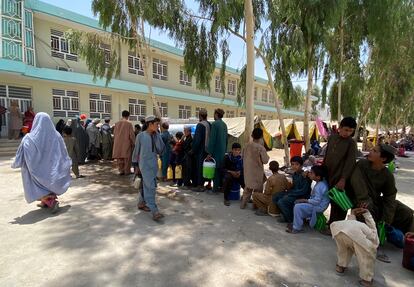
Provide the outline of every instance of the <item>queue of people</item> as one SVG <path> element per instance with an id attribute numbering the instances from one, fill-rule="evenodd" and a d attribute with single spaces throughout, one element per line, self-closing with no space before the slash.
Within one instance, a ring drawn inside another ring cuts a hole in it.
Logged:
<path id="1" fill-rule="evenodd" d="M 395 151 L 392 146 L 384 144 L 377 145 L 371 150 L 366 159 L 356 160 L 357 147 L 352 137 L 356 127 L 355 119 L 348 117 L 342 120 L 337 132 L 330 136 L 322 165 L 313 165 L 308 173 L 303 171 L 303 157 L 292 157 L 290 162 L 293 173 L 290 181 L 279 170 L 279 162 L 270 160 L 269 167 L 273 174 L 267 179 L 264 169 L 270 158 L 263 145 L 263 132 L 259 127 L 253 130 L 250 142 L 242 149 L 240 143 L 234 143 L 227 154 L 227 126 L 222 120 L 225 112 L 221 109 L 215 109 L 213 123 L 207 122 L 207 111 L 202 109 L 199 114 L 199 120 L 193 137 L 189 126 L 173 135 L 169 133 L 169 125 L 154 116 L 146 117 L 140 126 L 134 128 L 129 119 L 129 111 L 123 111 L 121 120 L 111 127 L 109 118 L 101 127 L 98 119 L 83 123 L 85 119 L 80 117 L 54 127 L 50 117 L 44 113 L 38 113 L 34 118 L 32 132 L 24 137 L 17 153 L 13 168 L 21 167 L 27 202 L 41 200 L 41 207 L 49 207 L 55 212 L 58 205 L 57 196 L 63 194 L 70 186 L 70 167 L 77 178 L 81 177 L 78 166 L 88 160 L 100 158 L 117 160 L 120 175 L 131 175 L 131 164 L 136 176 L 140 178 L 137 208 L 151 213 L 153 220 L 160 221 L 165 216 L 159 211 L 156 201 L 157 182 L 169 179 L 180 188 L 200 192 L 208 191 L 212 194 L 224 193 L 224 206 L 230 206 L 229 194 L 234 185 L 244 188 L 239 208 L 245 209 L 251 201 L 257 216 L 271 215 L 277 217 L 278 222 L 287 223 L 286 232 L 293 234 L 303 233 L 306 222 L 314 228 L 318 217 L 331 205 L 329 221 L 322 233 L 332 236 L 338 247 L 336 273 L 344 273 L 354 252 L 358 260 L 362 286 L 371 286 L 377 248 L 379 244 L 376 226 L 381 223 L 405 233 L 414 231 L 413 210 L 396 199 L 397 191 L 393 175 L 385 166 L 394 159 Z M 328 191 L 333 188 L 341 189 L 350 199 L 355 207 L 346 221 L 347 212 L 328 197 Z M 210 160 L 216 162 L 216 167 L 211 191 L 206 186 L 208 180 L 203 177 L 203 163 Z M 44 169 L 44 159 L 53 164 Z M 174 172 L 168 177 L 168 169 Z"/>

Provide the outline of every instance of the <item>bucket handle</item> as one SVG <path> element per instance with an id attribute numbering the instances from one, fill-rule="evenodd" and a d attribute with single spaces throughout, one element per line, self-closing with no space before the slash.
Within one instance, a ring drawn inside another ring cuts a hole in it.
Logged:
<path id="1" fill-rule="evenodd" d="M 214 158 L 212 156 L 211 159 L 207 160 L 207 158 L 204 158 L 206 159 L 202 162 L 207 162 L 211 161 L 215 163 L 213 164 L 216 164 L 216 162 Z"/>

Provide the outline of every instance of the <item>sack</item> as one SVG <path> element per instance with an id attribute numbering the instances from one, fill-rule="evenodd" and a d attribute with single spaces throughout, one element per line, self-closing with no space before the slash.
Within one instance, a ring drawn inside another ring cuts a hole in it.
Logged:
<path id="1" fill-rule="evenodd" d="M 320 231 L 326 228 L 326 222 L 327 222 L 326 218 L 323 213 L 317 213 L 317 219 L 315 224 L 314 229 Z"/>
<path id="2" fill-rule="evenodd" d="M 171 166 L 172 165 L 169 165 L 167 171 L 167 180 L 172 180 L 173 178 L 173 170 Z"/>
<path id="3" fill-rule="evenodd" d="M 135 189 L 139 189 L 141 182 L 141 178 L 138 176 L 136 176 L 134 180 L 133 185 Z"/>
<path id="4" fill-rule="evenodd" d="M 398 248 L 403 249 L 404 247 L 404 235 L 402 231 L 392 226 L 387 226 L 386 229 L 386 237 L 388 242 L 391 243 Z"/>
<path id="5" fill-rule="evenodd" d="M 182 179 L 182 165 L 177 165 L 175 168 L 175 179 Z"/>
<path id="6" fill-rule="evenodd" d="M 385 222 L 379 222 L 377 225 L 377 229 L 379 241 L 381 246 L 383 246 L 385 242 L 386 238 Z"/>
<path id="7" fill-rule="evenodd" d="M 354 206 L 353 205 L 349 198 L 346 194 L 344 190 L 340 190 L 335 187 L 328 191 L 329 198 L 335 202 L 338 205 L 345 211 L 352 208 Z"/>

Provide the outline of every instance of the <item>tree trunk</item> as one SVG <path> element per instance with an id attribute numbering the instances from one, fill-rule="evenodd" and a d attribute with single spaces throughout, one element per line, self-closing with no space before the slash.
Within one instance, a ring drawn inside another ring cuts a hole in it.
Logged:
<path id="1" fill-rule="evenodd" d="M 282 140 L 284 147 L 285 156 L 284 157 L 284 162 L 287 167 L 290 165 L 290 158 L 288 145 L 287 140 L 286 129 L 284 123 L 284 119 L 281 108 L 278 95 L 275 88 L 273 84 L 273 78 L 271 73 L 270 66 L 267 61 L 263 56 L 264 55 L 260 55 L 265 65 L 265 69 L 268 77 L 268 84 L 270 87 L 273 95 L 278 118 L 280 123 L 280 127 L 282 135 Z"/>
<path id="2" fill-rule="evenodd" d="M 343 15 L 341 15 L 340 28 L 340 64 L 339 68 L 338 87 L 338 109 L 337 118 L 338 124 L 341 120 L 341 116 L 342 114 L 341 110 L 342 90 L 342 69 L 343 63 L 344 43 L 344 29 L 343 24 L 344 26 L 343 19 Z"/>
<path id="3" fill-rule="evenodd" d="M 386 99 L 386 95 L 383 93 L 381 101 L 381 104 L 379 112 L 376 119 L 375 139 L 375 145 L 379 144 L 378 143 L 378 136 L 380 123 L 383 112 Z"/>
<path id="4" fill-rule="evenodd" d="M 152 78 L 150 74 L 149 64 L 152 62 L 151 51 L 150 45 L 145 38 L 144 22 L 141 18 L 139 26 L 140 34 L 136 31 L 138 53 L 140 54 L 140 59 L 142 62 L 144 70 L 144 77 L 145 77 L 148 89 L 148 92 L 151 98 L 153 106 L 155 109 L 155 116 L 161 119 L 162 117 L 159 105 L 157 100 L 153 91 Z M 142 46 L 146 47 L 145 48 L 145 52 L 143 52 Z"/>
<path id="5" fill-rule="evenodd" d="M 246 33 L 247 58 L 246 79 L 246 114 L 245 137 L 245 142 L 248 143 L 254 126 L 254 96 L 253 98 L 254 90 L 254 61 L 255 57 L 254 46 L 254 20 L 252 0 L 245 0 L 244 2 Z"/>
<path id="6" fill-rule="evenodd" d="M 312 62 L 313 56 L 313 47 L 309 45 L 308 52 L 308 59 L 309 59 L 307 71 L 308 76 L 307 85 L 307 92 L 305 100 L 305 104 L 304 125 L 304 136 L 303 134 L 305 145 L 305 151 L 308 151 L 310 147 L 309 131 L 309 127 L 311 104 L 311 97 L 313 86 L 313 66 Z"/>

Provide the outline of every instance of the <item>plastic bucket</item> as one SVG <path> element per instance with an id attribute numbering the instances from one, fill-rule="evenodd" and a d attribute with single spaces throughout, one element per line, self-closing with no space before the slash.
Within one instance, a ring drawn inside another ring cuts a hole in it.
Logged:
<path id="1" fill-rule="evenodd" d="M 203 165 L 202 173 L 204 178 L 207 179 L 213 179 L 215 174 L 216 163 L 214 159 L 215 158 L 211 158 L 211 161 L 207 161 L 207 159 L 204 160 Z"/>
<path id="2" fill-rule="evenodd" d="M 314 229 L 319 231 L 325 229 L 326 227 L 326 222 L 327 222 L 326 218 L 323 213 L 317 213 L 317 219 L 315 224 Z"/>
<path id="3" fill-rule="evenodd" d="M 305 142 L 298 140 L 289 140 L 290 148 L 290 158 L 293 158 L 295 156 L 302 156 L 302 151 L 303 143 Z"/>
<path id="4" fill-rule="evenodd" d="M 354 206 L 353 205 L 349 198 L 346 194 L 345 191 L 337 189 L 338 188 L 332 188 L 328 193 L 330 199 L 336 203 L 338 205 L 345 211 L 352 208 Z"/>

